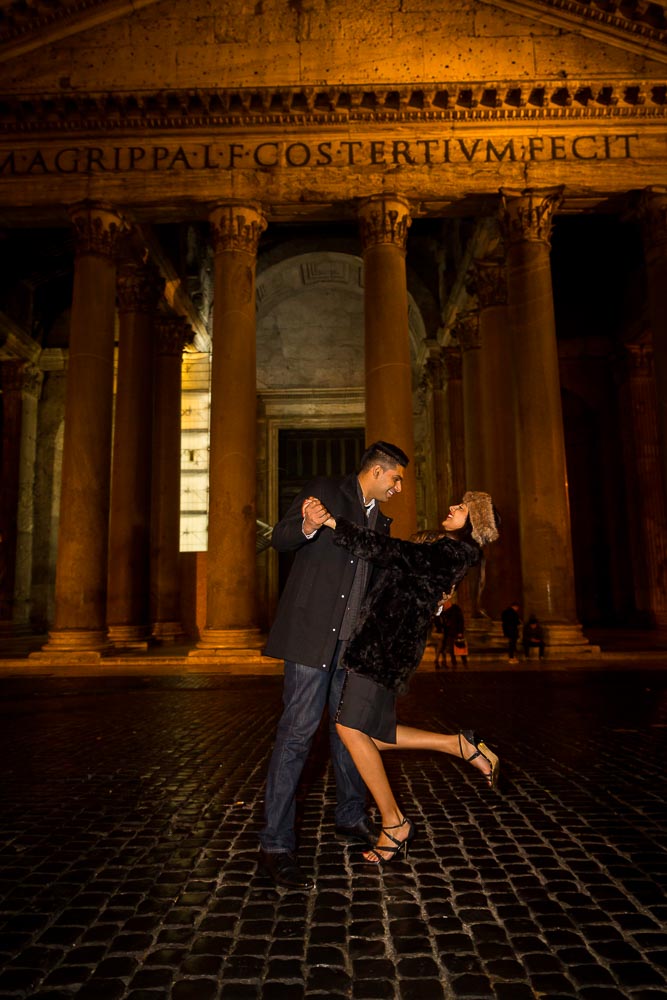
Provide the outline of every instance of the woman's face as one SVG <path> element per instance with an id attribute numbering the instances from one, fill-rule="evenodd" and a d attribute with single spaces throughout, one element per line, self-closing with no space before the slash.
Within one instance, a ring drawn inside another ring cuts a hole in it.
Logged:
<path id="1" fill-rule="evenodd" d="M 464 503 L 450 506 L 449 513 L 442 523 L 442 527 L 447 531 L 454 531 L 460 529 L 465 525 L 468 514 L 468 506 Z"/>

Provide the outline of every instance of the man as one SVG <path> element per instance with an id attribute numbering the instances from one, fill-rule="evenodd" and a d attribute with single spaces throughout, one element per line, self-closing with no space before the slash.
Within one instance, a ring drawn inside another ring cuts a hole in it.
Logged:
<path id="1" fill-rule="evenodd" d="M 516 601 L 502 612 L 501 619 L 503 634 L 508 639 L 508 655 L 509 663 L 514 664 L 518 663 L 519 661 L 516 655 L 519 633 L 519 627 L 521 623 L 519 612 L 520 606 Z"/>
<path id="2" fill-rule="evenodd" d="M 379 511 L 379 505 L 402 490 L 403 474 L 409 460 L 404 451 L 381 440 L 370 446 L 362 457 L 359 473 L 340 478 L 318 478 L 307 483 L 273 531 L 272 544 L 277 550 L 297 552 L 266 645 L 265 654 L 285 660 L 283 709 L 269 766 L 265 799 L 265 825 L 260 835 L 260 864 L 277 885 L 307 889 L 315 883 L 301 871 L 296 860 L 295 801 L 297 786 L 326 704 L 329 708 L 331 753 L 337 791 L 336 832 L 339 837 L 373 846 L 379 833 L 365 812 L 366 788 L 333 725 L 345 673 L 339 663 L 344 645 L 353 632 L 372 571 L 371 565 L 333 544 L 333 532 L 320 529 L 327 515 L 310 515 L 303 502 L 310 496 L 317 496 L 332 514 L 388 534 L 391 520 Z"/>

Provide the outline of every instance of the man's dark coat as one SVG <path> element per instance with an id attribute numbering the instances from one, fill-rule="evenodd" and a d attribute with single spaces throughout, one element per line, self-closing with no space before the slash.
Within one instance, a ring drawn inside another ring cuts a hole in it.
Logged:
<path id="1" fill-rule="evenodd" d="M 272 544 L 278 551 L 297 551 L 265 648 L 266 655 L 326 669 L 331 663 L 359 557 L 334 544 L 334 532 L 322 527 L 310 541 L 303 536 L 301 507 L 304 499 L 310 496 L 318 497 L 336 519 L 340 517 L 359 525 L 365 524 L 365 515 L 359 499 L 357 476 L 353 474 L 343 478 L 320 477 L 309 482 L 293 501 L 284 517 L 273 529 Z M 378 511 L 375 532 L 387 535 L 392 520 Z"/>
<path id="2" fill-rule="evenodd" d="M 381 568 L 375 576 L 362 605 L 357 629 L 346 647 L 343 659 L 344 665 L 396 693 L 402 693 L 422 658 L 432 616 L 443 593 L 450 593 L 463 578 L 469 567 L 481 560 L 481 549 L 473 542 L 446 536 L 432 543 L 418 544 L 386 537 L 338 518 L 336 529 L 332 532 L 334 543 L 357 556 L 370 560 Z"/>

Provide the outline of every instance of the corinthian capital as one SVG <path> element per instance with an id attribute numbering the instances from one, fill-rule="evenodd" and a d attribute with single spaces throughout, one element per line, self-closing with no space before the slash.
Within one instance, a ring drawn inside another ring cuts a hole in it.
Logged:
<path id="1" fill-rule="evenodd" d="M 192 340 L 192 329 L 183 317 L 172 315 L 161 316 L 157 317 L 156 328 L 156 350 L 158 355 L 167 356 L 181 356 L 186 343 Z"/>
<path id="2" fill-rule="evenodd" d="M 163 294 L 165 283 L 156 265 L 151 262 L 124 261 L 119 268 L 117 276 L 117 286 L 118 308 L 120 313 L 150 313 L 155 310 Z"/>
<path id="3" fill-rule="evenodd" d="M 117 252 L 120 238 L 128 231 L 129 227 L 125 219 L 110 206 L 102 203 L 84 202 L 70 208 L 70 217 L 75 233 L 75 254 L 97 256 L 112 260 Z"/>
<path id="4" fill-rule="evenodd" d="M 241 251 L 256 256 L 260 237 L 266 228 L 267 222 L 258 205 L 227 202 L 214 207 L 209 216 L 214 253 L 217 254 L 226 251 Z"/>
<path id="5" fill-rule="evenodd" d="M 44 375 L 42 371 L 23 359 L 12 359 L 4 362 L 0 370 L 0 382 L 3 392 L 7 394 L 14 393 L 38 396 Z"/>
<path id="6" fill-rule="evenodd" d="M 501 189 L 501 208 L 499 221 L 504 239 L 509 244 L 529 241 L 550 244 L 553 215 L 562 202 L 562 186 L 546 189 L 527 189 L 520 191 L 509 189 Z"/>
<path id="7" fill-rule="evenodd" d="M 426 359 L 424 364 L 421 384 L 424 390 L 436 391 L 443 389 L 444 374 L 442 359 L 435 356 L 431 356 Z"/>
<path id="8" fill-rule="evenodd" d="M 387 244 L 393 245 L 405 252 L 408 229 L 411 223 L 409 204 L 402 199 L 394 196 L 379 195 L 367 199 L 359 205 L 359 223 L 363 251 L 375 245 Z"/>
<path id="9" fill-rule="evenodd" d="M 507 301 L 506 269 L 503 260 L 499 258 L 489 258 L 485 259 L 474 259 L 472 267 L 472 283 L 481 308 L 505 305 Z"/>
<path id="10" fill-rule="evenodd" d="M 480 345 L 479 328 L 479 314 L 477 310 L 470 310 L 458 315 L 454 332 L 459 343 L 464 351 L 479 349 Z"/>
<path id="11" fill-rule="evenodd" d="M 667 187 L 648 187 L 641 192 L 639 207 L 639 213 L 643 227 L 644 236 L 648 245 L 653 249 L 667 247 Z"/>
<path id="12" fill-rule="evenodd" d="M 653 364 L 653 349 L 649 344 L 639 343 L 629 343 L 625 345 L 625 351 L 623 358 L 625 371 L 628 376 L 635 379 L 642 378 L 653 378 L 654 369 Z"/>

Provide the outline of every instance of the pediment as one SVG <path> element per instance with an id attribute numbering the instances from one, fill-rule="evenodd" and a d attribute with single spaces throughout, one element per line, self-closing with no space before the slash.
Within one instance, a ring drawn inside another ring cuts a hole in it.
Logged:
<path id="1" fill-rule="evenodd" d="M 667 61 L 667 0 L 539 0 L 483 0 L 489 4 L 539 22 L 548 23 L 639 54 L 648 54 L 660 61 Z M 161 0 L 64 0 L 56 4 L 37 1 L 30 4 L 4 0 L 0 4 L 0 60 L 14 58 L 57 41 L 128 16 L 139 10 L 153 5 Z"/>
<path id="2" fill-rule="evenodd" d="M 584 36 L 627 51 L 645 55 L 662 62 L 667 62 L 667 0 L 652 2 L 644 0 L 543 0 L 488 0 L 492 5 L 520 15 L 553 25 L 565 31 L 573 31 Z"/>
<path id="3" fill-rule="evenodd" d="M 134 11 L 154 4 L 160 0 L 84 0 L 61 0 L 57 4 L 37 1 L 29 4 L 12 0 L 3 0 L 0 4 L 0 60 L 16 58 L 65 38 L 79 34 L 97 26 L 112 22 Z"/>

